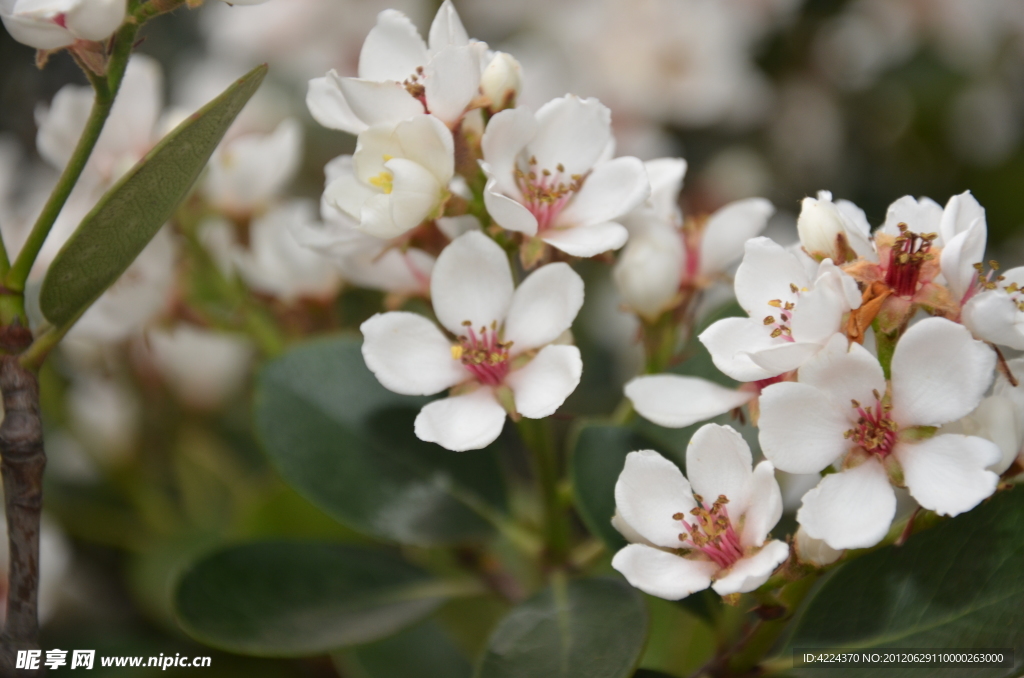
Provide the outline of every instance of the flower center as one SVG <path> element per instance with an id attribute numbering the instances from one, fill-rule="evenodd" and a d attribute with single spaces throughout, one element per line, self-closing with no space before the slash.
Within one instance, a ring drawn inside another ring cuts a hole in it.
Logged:
<path id="1" fill-rule="evenodd" d="M 459 360 L 475 377 L 481 383 L 494 386 L 500 385 L 509 370 L 509 351 L 513 342 L 501 342 L 498 338 L 497 323 L 492 323 L 490 328 L 482 327 L 477 331 L 473 330 L 471 322 L 467 320 L 462 323 L 467 333 L 459 338 L 460 344 L 452 346 L 451 351 L 453 359 Z"/>
<path id="2" fill-rule="evenodd" d="M 689 511 L 693 518 L 692 522 L 687 522 L 683 513 L 673 514 L 673 520 L 681 521 L 687 532 L 679 535 L 679 539 L 690 548 L 701 552 L 722 568 L 730 567 L 743 556 L 743 551 L 737 534 L 732 524 L 725 506 L 728 502 L 727 498 L 722 494 L 709 508 L 700 495 L 693 495 L 699 506 Z"/>
<path id="3" fill-rule="evenodd" d="M 795 303 L 791 301 L 784 301 L 780 299 L 769 300 L 768 305 L 773 308 L 778 309 L 777 313 L 770 314 L 763 319 L 763 323 L 767 328 L 771 328 L 770 336 L 773 338 L 782 338 L 786 341 L 793 342 L 791 326 L 792 312 L 795 307 Z M 790 283 L 790 287 L 792 294 L 797 295 L 802 291 L 806 292 L 807 288 L 799 288 L 794 284 Z"/>
<path id="4" fill-rule="evenodd" d="M 882 399 L 876 389 L 873 393 L 875 400 L 874 406 L 863 407 L 857 400 L 851 400 L 852 406 L 858 414 L 858 420 L 855 426 L 844 433 L 844 438 L 848 439 L 868 452 L 884 459 L 891 453 L 895 445 L 899 429 L 898 424 L 889 416 L 892 408 L 888 403 L 883 404 Z"/>
<path id="5" fill-rule="evenodd" d="M 424 76 L 424 70 L 423 66 L 418 66 L 413 74 L 401 84 L 412 97 L 420 101 L 424 108 L 427 108 L 425 93 L 425 85 L 420 81 Z"/>
<path id="6" fill-rule="evenodd" d="M 988 262 L 990 269 L 988 273 L 984 273 L 984 265 L 980 262 L 973 265 L 978 272 L 977 280 L 965 294 L 961 302 L 963 305 L 980 290 L 1003 290 L 1016 305 L 1019 311 L 1024 312 L 1024 287 L 1015 282 L 1004 284 L 1005 276 L 996 274 L 999 269 L 999 263 L 993 259 Z"/>
<path id="7" fill-rule="evenodd" d="M 517 168 L 514 172 L 516 182 L 524 197 L 525 205 L 537 219 L 539 231 L 550 227 L 572 197 L 582 186 L 585 176 L 578 174 L 566 175 L 564 166 L 559 162 L 554 172 L 548 169 L 538 169 L 536 157 L 531 156 L 528 162 L 528 168 L 526 172 Z"/>
<path id="8" fill-rule="evenodd" d="M 931 260 L 934 256 L 930 251 L 932 243 L 938 235 L 934 233 L 916 234 L 908 230 L 907 224 L 901 222 L 898 226 L 900 232 L 891 248 L 885 282 L 897 296 L 912 297 L 916 292 L 921 269 L 925 262 Z"/>

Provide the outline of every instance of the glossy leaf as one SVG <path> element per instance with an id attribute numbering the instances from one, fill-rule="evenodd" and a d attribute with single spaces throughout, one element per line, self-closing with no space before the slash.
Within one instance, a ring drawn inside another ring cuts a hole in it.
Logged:
<path id="1" fill-rule="evenodd" d="M 228 548 L 199 560 L 181 577 L 175 597 L 176 614 L 182 627 L 193 637 L 211 646 L 243 654 L 262 656 L 299 656 L 319 654 L 350 645 L 370 642 L 390 635 L 432 613 L 445 600 L 444 587 L 425 572 L 387 552 L 330 543 L 279 541 L 255 543 Z"/>
<path id="2" fill-rule="evenodd" d="M 427 620 L 392 637 L 352 649 L 335 659 L 343 670 L 343 675 L 360 678 L 471 678 L 472 666 L 437 621 Z"/>
<path id="3" fill-rule="evenodd" d="M 925 669 L 929 677 L 969 676 L 983 678 L 1020 675 L 1024 656 L 1024 489 L 1003 492 L 978 508 L 913 536 L 903 547 L 887 547 L 850 562 L 829 577 L 803 610 L 780 657 L 791 657 L 793 648 L 835 647 L 861 651 L 882 648 L 1016 648 L 1016 668 L 953 667 Z M 878 668 L 832 667 L 828 671 L 830 676 L 857 677 L 878 676 Z M 884 673 L 889 678 L 920 676 L 922 669 L 905 666 L 887 666 Z M 821 675 L 819 668 L 787 669 L 787 675 Z"/>
<path id="4" fill-rule="evenodd" d="M 478 512 L 499 511 L 504 504 L 504 491 L 494 449 L 456 453 L 416 439 L 412 421 L 427 399 L 401 396 L 384 389 L 364 365 L 358 338 L 336 337 L 300 345 L 266 366 L 258 377 L 255 411 L 257 432 L 266 450 L 283 477 L 305 497 L 337 519 L 360 532 L 405 543 L 425 545 L 477 539 L 491 535 L 492 527 Z"/>
<path id="5" fill-rule="evenodd" d="M 40 294 L 40 307 L 46 318 L 59 328 L 75 321 L 98 297 L 120 277 L 171 216 L 197 180 L 213 152 L 236 117 L 260 85 L 267 71 L 265 64 L 255 69 L 229 87 L 226 91 L 183 122 L 169 134 L 103 196 L 62 248 L 47 272 Z"/>
<path id="6" fill-rule="evenodd" d="M 559 581 L 511 611 L 499 624 L 492 635 L 477 673 L 477 678 L 625 678 L 633 675 L 646 639 L 648 623 L 647 612 L 641 594 L 620 579 L 587 579 L 567 582 Z"/>

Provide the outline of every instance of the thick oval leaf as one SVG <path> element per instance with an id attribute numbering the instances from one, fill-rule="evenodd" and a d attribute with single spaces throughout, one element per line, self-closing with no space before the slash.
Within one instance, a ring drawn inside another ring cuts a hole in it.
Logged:
<path id="1" fill-rule="evenodd" d="M 1001 493 L 973 511 L 913 536 L 903 547 L 887 547 L 850 562 L 829 578 L 812 598 L 798 619 L 779 659 L 790 659 L 794 648 L 834 647 L 860 651 L 881 648 L 1015 648 L 1015 668 L 956 667 L 923 669 L 930 678 L 969 675 L 973 678 L 1019 676 L 1024 665 L 1024 489 Z M 828 676 L 865 677 L 879 675 L 878 668 L 832 666 Z M 884 671 L 886 678 L 923 676 L 921 667 L 887 666 Z M 787 669 L 787 675 L 821 676 L 819 668 Z"/>
<path id="2" fill-rule="evenodd" d="M 470 678 L 472 671 L 470 663 L 456 646 L 440 624 L 432 620 L 428 620 L 387 639 L 354 648 L 337 657 L 336 661 L 343 671 L 343 675 L 370 678 Z"/>
<path id="3" fill-rule="evenodd" d="M 302 656 L 319 654 L 350 645 L 370 642 L 390 635 L 432 613 L 444 600 L 443 587 L 425 572 L 386 552 L 329 543 L 279 541 L 255 543 L 225 549 L 198 561 L 182 576 L 174 599 L 179 624 L 193 637 L 211 646 L 243 654 L 262 656 Z"/>
<path id="4" fill-rule="evenodd" d="M 490 536 L 492 527 L 477 511 L 499 511 L 504 505 L 504 490 L 494 450 L 455 453 L 417 439 L 412 425 L 417 411 L 428 399 L 400 396 L 384 389 L 364 364 L 358 338 L 335 337 L 300 345 L 267 365 L 258 376 L 255 411 L 257 432 L 266 450 L 284 478 L 304 496 L 343 523 L 368 534 L 405 543 L 424 545 L 456 542 Z"/>
<path id="5" fill-rule="evenodd" d="M 260 85 L 267 71 L 266 65 L 256 68 L 233 84 L 223 93 L 187 119 L 168 135 L 104 195 L 65 244 L 48 270 L 40 294 L 40 306 L 45 317 L 56 326 L 62 327 L 74 321 L 109 287 L 120 277 L 170 217 L 197 180 L 213 152 L 238 114 Z"/>
<path id="6" fill-rule="evenodd" d="M 641 594 L 623 581 L 612 579 L 588 579 L 567 582 L 559 581 L 511 611 L 500 623 L 492 635 L 477 673 L 478 678 L 624 678 L 633 675 L 646 639 L 648 623 L 647 613 Z"/>

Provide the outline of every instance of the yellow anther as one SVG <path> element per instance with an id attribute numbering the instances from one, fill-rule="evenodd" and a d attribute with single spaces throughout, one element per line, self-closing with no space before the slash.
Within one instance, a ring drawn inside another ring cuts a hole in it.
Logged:
<path id="1" fill-rule="evenodd" d="M 464 351 L 463 345 L 451 345 L 451 354 L 453 359 L 458 360 L 462 358 Z"/>
<path id="2" fill-rule="evenodd" d="M 385 170 L 368 180 L 368 183 L 380 189 L 386 194 L 390 194 L 393 189 L 393 175 L 389 172 Z"/>

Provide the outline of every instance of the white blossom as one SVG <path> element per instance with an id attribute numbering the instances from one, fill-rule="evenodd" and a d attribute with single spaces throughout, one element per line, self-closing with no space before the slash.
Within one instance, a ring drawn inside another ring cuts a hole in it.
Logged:
<path id="1" fill-rule="evenodd" d="M 0 0 L 0 19 L 13 38 L 19 42 L 41 50 L 53 50 L 69 46 L 78 40 L 101 41 L 111 36 L 124 21 L 127 8 L 127 0 Z"/>
<path id="2" fill-rule="evenodd" d="M 820 353 L 799 367 L 798 381 L 771 385 L 760 394 L 759 437 L 764 454 L 782 470 L 794 473 L 814 473 L 834 463 L 841 472 L 826 475 L 816 488 L 806 494 L 797 518 L 809 536 L 826 541 L 834 549 L 868 547 L 884 538 L 896 511 L 896 498 L 890 482 L 905 486 L 921 506 L 944 515 L 956 515 L 972 508 L 995 490 L 998 477 L 986 468 L 1002 459 L 999 447 L 987 439 L 957 434 L 935 434 L 935 427 L 961 418 L 976 408 L 992 380 L 995 354 L 961 326 L 943 318 L 929 318 L 912 325 L 899 340 L 891 360 L 891 384 L 887 384 L 880 363 L 865 348 L 837 333 Z"/>
<path id="3" fill-rule="evenodd" d="M 248 338 L 240 335 L 209 330 L 190 325 L 180 324 L 169 329 L 155 328 L 146 334 L 151 360 L 170 388 L 183 401 L 196 409 L 209 410 L 221 406 L 242 387 L 255 353 L 254 347 Z"/>
<path id="4" fill-rule="evenodd" d="M 752 591 L 763 584 L 790 553 L 787 544 L 767 537 L 782 515 L 781 495 L 771 462 L 763 461 L 752 470 L 752 455 L 744 439 L 732 427 L 707 424 L 695 433 L 686 451 L 687 480 L 676 465 L 653 450 L 630 452 L 615 487 L 616 519 L 612 522 L 632 543 L 615 554 L 612 564 L 632 585 L 651 595 L 675 601 L 710 586 L 721 596 Z"/>
<path id="5" fill-rule="evenodd" d="M 553 263 L 537 269 L 515 290 L 506 252 L 479 231 L 471 231 L 454 240 L 439 256 L 431 277 L 431 295 L 435 315 L 453 340 L 423 316 L 406 312 L 379 313 L 362 324 L 364 361 L 382 385 L 395 392 L 408 395 L 432 395 L 451 388 L 450 396 L 431 402 L 421 410 L 414 426 L 417 437 L 455 451 L 484 448 L 501 434 L 507 411 L 529 418 L 543 418 L 552 415 L 579 383 L 582 367 L 579 348 L 554 343 L 568 329 L 583 303 L 583 281 L 566 263 Z"/>
<path id="6" fill-rule="evenodd" d="M 622 247 L 628 238 L 628 231 L 618 220 L 648 198 L 651 189 L 642 162 L 633 156 L 610 159 L 613 147 L 610 111 L 595 99 L 583 99 L 568 95 L 548 102 L 534 114 L 526 106 L 502 111 L 491 118 L 483 135 L 483 159 L 480 164 L 488 178 L 483 197 L 490 216 L 503 228 L 539 238 L 548 244 L 573 256 L 589 257 Z"/>
<path id="7" fill-rule="evenodd" d="M 801 204 L 801 211 L 797 220 L 797 227 L 801 243 L 805 251 L 818 261 L 828 258 L 836 262 L 843 262 L 859 257 L 878 260 L 870 241 L 870 227 L 863 212 L 850 201 L 842 200 L 833 202 L 830 191 L 820 191 L 817 198 L 805 197 Z"/>

